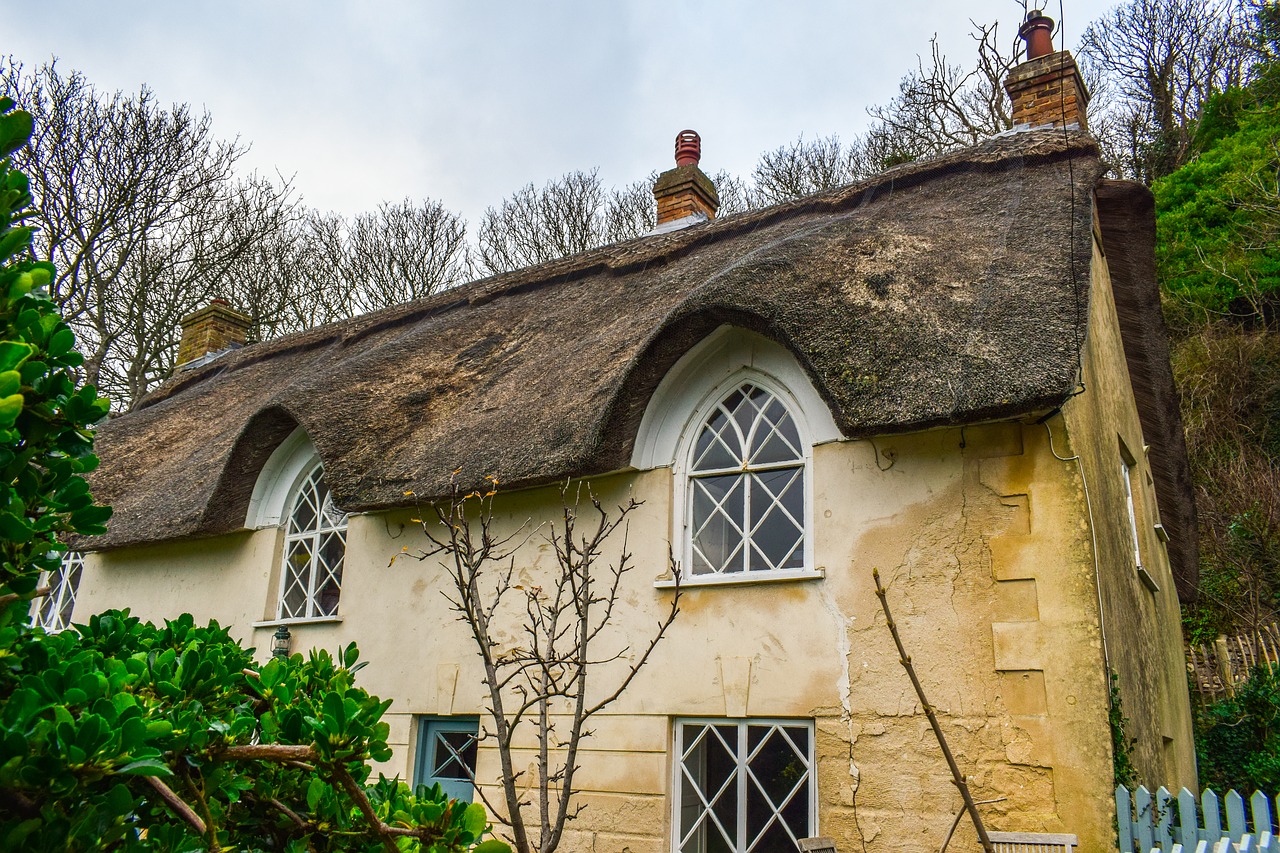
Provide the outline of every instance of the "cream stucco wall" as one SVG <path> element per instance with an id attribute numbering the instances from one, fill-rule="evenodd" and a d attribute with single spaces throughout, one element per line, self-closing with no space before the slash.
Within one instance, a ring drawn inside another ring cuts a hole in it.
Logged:
<path id="1" fill-rule="evenodd" d="M 1052 458 L 1043 427 L 1003 424 L 819 446 L 814 454 L 815 553 L 822 580 L 687 588 L 674 628 L 631 688 L 600 722 L 580 762 L 585 814 L 576 822 L 570 850 L 668 850 L 672 720 L 681 716 L 802 718 L 816 721 L 820 831 L 838 838 L 842 849 L 897 850 L 901 839 L 936 846 L 959 803 L 924 716 L 897 659 L 873 592 L 871 568 L 880 567 L 906 641 L 960 763 L 973 778 L 978 799 L 1007 798 L 985 809 L 993 828 L 1067 830 L 1099 843 L 1111 833 L 1106 805 L 1110 760 L 1093 567 L 1075 466 Z M 404 546 L 417 551 L 425 542 L 406 512 L 352 517 L 341 607 L 342 622 L 294 627 L 296 648 L 359 643 L 370 664 L 360 678 L 376 694 L 395 699 L 390 718 L 397 754 L 385 771 L 410 777 L 416 714 L 481 714 L 484 688 L 469 638 L 442 597 L 447 578 L 432 560 L 387 562 Z M 261 649 L 269 648 L 271 628 L 249 628 L 271 612 L 279 560 L 278 533 L 270 530 L 196 543 L 97 555 L 90 559 L 78 612 L 128 605 L 147 619 L 190 609 L 200 619 L 216 618 Z M 673 594 L 653 583 L 665 571 L 671 523 L 669 470 L 597 480 L 595 487 L 610 504 L 632 492 L 646 502 L 633 518 L 630 536 L 637 566 L 625 583 L 617 644 L 640 644 Z M 501 506 L 506 524 L 548 520 L 559 499 L 552 489 L 511 495 Z M 526 548 L 527 581 L 536 582 L 551 558 L 535 541 Z M 483 752 L 480 776 L 496 775 L 496 755 Z M 599 690 L 618 675 L 604 672 Z"/>
<path id="2" fill-rule="evenodd" d="M 1154 784 L 1195 782 L 1176 600 L 1166 558 L 1151 529 L 1156 513 L 1105 274 L 1096 277 L 1083 369 L 1086 390 L 1044 423 L 1000 423 L 817 446 L 813 456 L 814 557 L 821 579 L 686 588 L 678 620 L 629 690 L 599 719 L 579 761 L 582 813 L 564 846 L 571 851 L 670 851 L 673 721 L 679 717 L 794 718 L 815 721 L 819 833 L 836 838 L 840 851 L 936 849 L 961 804 L 920 706 L 901 667 L 874 593 L 871 571 L 879 567 L 902 634 L 957 758 L 973 785 L 991 829 L 1076 832 L 1084 850 L 1106 850 L 1111 843 L 1111 755 L 1100 599 L 1111 666 L 1118 675 L 1144 779 Z M 483 714 L 485 692 L 471 638 L 446 603 L 447 577 L 434 560 L 389 559 L 426 543 L 408 511 L 351 517 L 339 621 L 293 627 L 295 650 L 358 642 L 369 665 L 360 675 L 363 686 L 394 701 L 388 717 L 396 752 L 383 771 L 411 778 L 418 715 Z M 202 541 L 90 555 L 75 616 L 118 606 L 154 621 L 184 611 L 221 622 L 266 654 L 272 628 L 251 626 L 274 615 L 282 536 L 272 528 Z M 625 578 L 615 632 L 604 650 L 639 649 L 674 593 L 662 584 L 672 532 L 672 472 L 661 469 L 599 478 L 592 486 L 608 506 L 634 495 L 644 502 L 629 526 L 635 567 Z M 1135 574 L 1119 477 L 1119 441 L 1136 450 L 1144 564 L 1160 588 L 1152 594 Z M 553 522 L 561 503 L 555 488 L 509 494 L 499 503 L 500 527 Z M 520 583 L 536 586 L 554 563 L 547 544 L 535 535 L 518 559 Z M 594 689 L 603 692 L 620 676 L 628 655 L 599 674 Z M 497 754 L 482 748 L 478 776 L 496 778 Z M 963 825 L 952 850 L 974 849 L 973 830 Z M 533 753 L 518 753 L 517 766 L 528 770 Z"/>
<path id="3" fill-rule="evenodd" d="M 1100 244 L 1095 240 L 1093 295 L 1090 308 L 1089 338 L 1084 354 L 1082 374 L 1085 391 L 1062 408 L 1070 446 L 1058 449 L 1064 456 L 1078 454 L 1093 513 L 1103 618 L 1107 631 L 1107 652 L 1128 721 L 1127 734 L 1136 739 L 1133 759 L 1141 782 L 1154 789 L 1159 786 L 1196 788 L 1195 762 L 1179 605 L 1165 544 L 1155 535 L 1159 514 L 1142 428 L 1135 409 L 1110 284 Z M 1142 570 L 1135 559 L 1121 468 L 1129 455 Z"/>

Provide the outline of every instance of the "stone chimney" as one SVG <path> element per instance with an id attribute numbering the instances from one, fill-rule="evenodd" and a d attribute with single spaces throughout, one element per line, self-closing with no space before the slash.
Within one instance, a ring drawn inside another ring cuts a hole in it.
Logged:
<path id="1" fill-rule="evenodd" d="M 658 230 L 670 230 L 662 226 L 688 219 L 690 224 L 714 218 L 719 206 L 719 200 L 714 185 L 698 166 L 700 159 L 700 136 L 692 130 L 684 130 L 677 135 L 675 149 L 676 168 L 662 173 L 655 183 L 653 191 L 657 204 L 657 220 Z"/>
<path id="2" fill-rule="evenodd" d="M 1012 69 L 1004 84 L 1012 101 L 1014 126 L 1076 126 L 1087 130 L 1085 110 L 1089 97 L 1077 65 L 1069 51 L 1054 51 L 1052 41 L 1053 21 L 1037 9 L 1029 12 L 1019 34 L 1027 43 L 1027 59 Z"/>
<path id="3" fill-rule="evenodd" d="M 188 315 L 181 320 L 182 334 L 177 360 L 177 368 L 211 355 L 229 349 L 243 346 L 246 342 L 251 318 L 233 309 L 227 301 L 222 299 L 212 299 L 209 305 Z"/>

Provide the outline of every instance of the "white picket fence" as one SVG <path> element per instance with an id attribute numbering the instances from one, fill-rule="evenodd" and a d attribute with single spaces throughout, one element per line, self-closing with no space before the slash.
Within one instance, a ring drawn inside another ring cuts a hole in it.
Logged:
<path id="1" fill-rule="evenodd" d="M 1211 790 L 1206 790 L 1199 799 L 1184 787 L 1175 798 L 1164 786 L 1153 795 L 1143 786 L 1132 792 L 1121 786 L 1116 788 L 1115 799 L 1120 853 L 1265 853 L 1280 853 L 1280 842 L 1274 838 L 1272 802 L 1261 792 L 1257 792 L 1249 799 L 1249 819 L 1244 798 L 1233 789 L 1223 798 L 1226 814 L 1226 824 L 1224 829 L 1219 796 Z M 1277 811 L 1280 815 L 1280 796 L 1275 801 Z"/>

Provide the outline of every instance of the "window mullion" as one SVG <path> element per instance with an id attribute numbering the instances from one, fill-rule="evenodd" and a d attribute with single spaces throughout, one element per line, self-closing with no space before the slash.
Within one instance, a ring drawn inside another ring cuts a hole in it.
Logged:
<path id="1" fill-rule="evenodd" d="M 309 536 L 310 544 L 310 568 L 306 609 L 307 616 L 319 616 L 318 597 L 318 585 L 321 562 L 319 552 L 321 533 L 314 532 Z"/>
<path id="2" fill-rule="evenodd" d="M 64 567 L 51 576 L 52 583 L 48 584 L 51 588 L 52 609 L 50 613 L 50 621 L 57 627 L 62 627 L 60 618 L 67 582 L 64 563 Z"/>
<path id="3" fill-rule="evenodd" d="M 748 782 L 746 770 L 746 758 L 748 750 L 748 742 L 747 737 L 748 727 L 746 721 L 738 721 L 738 748 L 736 758 L 738 812 L 735 844 L 735 853 L 744 853 L 747 835 L 747 822 Z"/>

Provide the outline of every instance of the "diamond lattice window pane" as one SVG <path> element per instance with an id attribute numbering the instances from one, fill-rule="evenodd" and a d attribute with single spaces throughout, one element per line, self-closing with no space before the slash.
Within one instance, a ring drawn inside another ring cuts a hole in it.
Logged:
<path id="1" fill-rule="evenodd" d="M 50 627 L 53 622 L 57 609 L 56 601 L 52 600 L 52 596 L 47 596 L 38 601 L 37 609 L 34 621 L 35 624 L 48 630 L 54 630 Z M 48 581 L 47 576 L 42 576 L 40 583 L 41 586 L 48 585 Z"/>
<path id="2" fill-rule="evenodd" d="M 677 730 L 681 783 L 678 789 L 677 818 L 679 825 L 678 848 L 681 853 L 705 853 L 712 850 L 730 853 L 795 853 L 800 838 L 812 836 L 813 779 L 811 769 L 812 727 L 804 724 L 765 724 L 742 722 L 731 724 L 681 724 Z"/>
<path id="3" fill-rule="evenodd" d="M 41 587 L 47 586 L 50 590 L 47 595 L 35 600 L 32 613 L 32 622 L 50 632 L 61 631 L 70 626 L 77 592 L 83 568 L 83 555 L 77 552 L 67 552 L 62 558 L 60 567 L 55 571 L 43 573 L 37 585 Z"/>
<path id="4" fill-rule="evenodd" d="M 335 507 L 323 478 L 323 467 L 317 466 L 304 481 L 293 501 L 286 538 L 282 588 L 279 612 L 279 618 L 300 618 L 336 615 L 340 594 L 345 551 L 346 514 Z"/>
<path id="5" fill-rule="evenodd" d="M 290 521 L 290 534 L 297 534 L 312 531 L 317 527 L 317 507 L 314 501 L 314 491 L 310 488 L 311 484 L 307 482 L 298 496 Z"/>
<path id="6" fill-rule="evenodd" d="M 322 509 L 322 524 L 332 527 L 338 527 L 345 528 L 347 521 L 347 514 L 338 509 L 333 502 L 331 494 L 322 480 L 318 487 L 323 490 Z"/>
<path id="7" fill-rule="evenodd" d="M 752 425 L 757 415 L 757 407 L 752 404 L 752 399 L 758 394 L 763 392 L 751 385 L 744 385 L 726 399 L 722 405 L 732 416 L 742 435 L 750 435 Z"/>
<path id="8" fill-rule="evenodd" d="M 771 397 L 762 411 L 752 437 L 750 458 L 751 464 L 756 465 L 802 461 L 803 457 L 798 431 L 792 418 L 780 401 Z"/>
<path id="9" fill-rule="evenodd" d="M 741 437 L 734 423 L 723 408 L 717 408 L 701 431 L 695 444 L 693 471 L 710 471 L 737 468 L 741 466 L 743 454 Z"/>
<path id="10" fill-rule="evenodd" d="M 805 454 L 797 425 L 782 401 L 765 389 L 746 382 L 722 400 L 704 424 L 692 447 L 688 499 L 691 574 L 697 575 L 803 569 L 805 549 Z"/>
<path id="11" fill-rule="evenodd" d="M 803 469 L 773 469 L 754 476 L 751 498 L 751 543 L 750 570 L 802 568 L 803 564 Z"/>
<path id="12" fill-rule="evenodd" d="M 684 726 L 686 745 L 693 743 L 686 750 L 681 766 L 682 785 L 681 834 L 681 851 L 722 851 L 733 853 L 738 819 L 737 787 L 736 730 L 732 727 Z"/>
<path id="13" fill-rule="evenodd" d="M 789 740 L 776 728 L 769 728 L 765 741 L 755 751 L 749 762 L 752 785 L 764 794 L 772 808 L 777 809 L 787 802 L 796 785 L 804 779 L 807 771 L 805 754 L 797 752 Z"/>
<path id="14" fill-rule="evenodd" d="M 742 526 L 745 516 L 746 480 L 738 475 L 705 477 L 692 480 L 690 484 L 694 494 L 692 512 L 694 573 L 716 572 L 733 572 L 742 570 L 742 552 L 746 540 Z"/>

